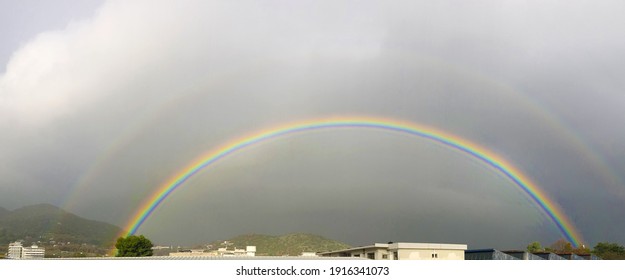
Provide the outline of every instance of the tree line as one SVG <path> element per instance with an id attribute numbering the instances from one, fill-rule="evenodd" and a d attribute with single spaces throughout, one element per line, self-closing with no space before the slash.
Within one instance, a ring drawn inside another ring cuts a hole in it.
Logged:
<path id="1" fill-rule="evenodd" d="M 584 255 L 593 254 L 605 260 L 625 260 L 625 247 L 617 243 L 599 242 L 593 249 L 583 246 L 578 248 L 574 248 L 571 243 L 563 239 L 559 239 L 548 247 L 544 247 L 537 241 L 531 243 L 527 246 L 527 250 L 531 253 L 549 252 L 559 254 L 569 254 Z"/>

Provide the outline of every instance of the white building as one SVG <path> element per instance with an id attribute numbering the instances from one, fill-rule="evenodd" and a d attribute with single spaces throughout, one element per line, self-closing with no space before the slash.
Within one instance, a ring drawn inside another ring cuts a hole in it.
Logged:
<path id="1" fill-rule="evenodd" d="M 216 252 L 218 256 L 248 256 L 252 257 L 255 256 L 256 252 L 256 246 L 246 246 L 246 250 L 242 249 L 234 248 L 234 250 L 227 250 L 227 248 L 219 248 Z"/>
<path id="2" fill-rule="evenodd" d="M 254 257 L 256 253 L 256 246 L 246 246 L 246 255 L 252 257 Z"/>
<path id="3" fill-rule="evenodd" d="M 199 257 L 216 256 L 217 254 L 213 252 L 205 252 L 202 250 L 184 250 L 182 251 L 174 252 L 170 252 L 169 255 L 171 257 Z"/>
<path id="4" fill-rule="evenodd" d="M 22 259 L 43 259 L 45 255 L 45 248 L 40 248 L 36 245 L 34 244 L 30 247 L 26 247 L 22 249 Z"/>
<path id="5" fill-rule="evenodd" d="M 444 244 L 422 243 L 401 243 L 376 243 L 372 245 L 320 253 L 319 255 L 323 257 L 357 257 L 378 260 L 464 260 L 464 252 L 468 246 L 464 244 Z"/>
<path id="6" fill-rule="evenodd" d="M 250 257 L 254 257 L 256 253 L 256 246 L 247 246 L 245 250 L 243 249 L 234 248 L 233 250 L 229 250 L 226 248 L 219 248 L 218 250 L 214 251 L 207 252 L 203 252 L 203 250 L 189 250 L 182 252 L 175 252 L 169 253 L 169 256 L 174 257 L 194 257 L 217 256 L 222 257 L 235 256 L 239 257 L 243 256 Z"/>
<path id="7" fill-rule="evenodd" d="M 9 244 L 8 252 L 7 257 L 10 259 L 43 259 L 45 255 L 45 248 L 40 248 L 34 244 L 30 247 L 23 247 L 22 242 L 15 242 Z"/>
<path id="8" fill-rule="evenodd" d="M 19 242 L 9 243 L 7 258 L 12 259 L 21 259 L 22 257 L 22 251 L 23 247 L 21 242 L 17 241 Z"/>
<path id="9" fill-rule="evenodd" d="M 317 253 L 313 252 L 302 252 L 301 255 L 303 257 L 316 257 L 318 256 Z"/>

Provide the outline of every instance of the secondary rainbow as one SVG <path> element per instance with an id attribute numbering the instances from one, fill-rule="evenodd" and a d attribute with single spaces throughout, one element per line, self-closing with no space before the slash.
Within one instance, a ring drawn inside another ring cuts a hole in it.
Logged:
<path id="1" fill-rule="evenodd" d="M 555 225 L 562 234 L 573 246 L 578 247 L 582 242 L 581 236 L 572 223 L 559 206 L 550 199 L 543 190 L 536 185 L 523 173 L 503 158 L 485 148 L 459 137 L 424 125 L 391 119 L 364 117 L 340 117 L 336 118 L 318 119 L 293 123 L 258 132 L 228 143 L 217 149 L 204 154 L 174 176 L 154 192 L 141 206 L 124 229 L 127 236 L 135 234 L 140 227 L 165 200 L 170 194 L 180 187 L 190 178 L 202 170 L 228 156 L 245 148 L 268 140 L 295 133 L 334 128 L 362 128 L 384 130 L 407 134 L 427 139 L 462 152 L 488 165 L 498 171 L 522 190 L 542 211 Z"/>

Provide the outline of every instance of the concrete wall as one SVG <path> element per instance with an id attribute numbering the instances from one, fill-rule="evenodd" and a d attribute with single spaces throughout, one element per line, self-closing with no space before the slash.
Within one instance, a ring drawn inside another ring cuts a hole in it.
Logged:
<path id="1" fill-rule="evenodd" d="M 425 249 L 421 250 L 415 249 L 398 249 L 397 252 L 398 252 L 399 260 L 464 260 L 464 250 L 450 250 L 440 249 L 436 250 L 430 249 Z"/>
<path id="2" fill-rule="evenodd" d="M 383 255 L 387 255 L 388 258 L 389 253 L 387 249 L 381 248 L 368 248 L 364 249 L 360 249 L 349 252 L 351 257 L 369 258 L 371 259 L 368 254 L 373 254 L 373 258 L 372 259 L 378 260 L 382 260 L 383 259 Z"/>

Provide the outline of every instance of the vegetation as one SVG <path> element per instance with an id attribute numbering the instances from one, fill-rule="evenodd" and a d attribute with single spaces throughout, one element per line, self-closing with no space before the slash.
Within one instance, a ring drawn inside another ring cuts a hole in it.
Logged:
<path id="1" fill-rule="evenodd" d="M 10 214 L 12 212 L 4 208 L 0 207 L 0 219 L 6 215 Z"/>
<path id="2" fill-rule="evenodd" d="M 114 239 L 122 230 L 118 227 L 102 222 L 85 219 L 49 204 L 39 204 L 21 208 L 11 211 L 1 208 L 0 209 L 0 251 L 6 252 L 6 246 L 11 242 L 21 240 L 26 247 L 35 244 L 46 249 L 46 257 L 88 257 L 101 256 L 107 253 L 114 244 Z"/>
<path id="3" fill-rule="evenodd" d="M 117 254 L 116 257 L 135 257 L 152 256 L 153 254 L 152 249 L 153 245 L 151 241 L 143 236 L 144 235 L 136 236 L 132 235 L 125 238 L 120 236 L 117 241 L 115 246 L 117 250 Z"/>
<path id="4" fill-rule="evenodd" d="M 207 245 L 208 249 L 215 250 L 221 247 L 227 247 L 228 249 L 239 248 L 244 248 L 247 246 L 256 246 L 257 250 L 256 255 L 263 256 L 282 256 L 286 255 L 293 256 L 301 255 L 302 252 L 318 252 L 338 250 L 352 247 L 344 243 L 328 239 L 317 235 L 301 233 L 294 233 L 281 236 L 275 236 L 256 234 L 241 235 L 225 241 L 216 241 Z"/>
<path id="5" fill-rule="evenodd" d="M 527 251 L 531 253 L 535 253 L 544 251 L 541 244 L 538 242 L 531 242 L 527 247 Z"/>
<path id="6" fill-rule="evenodd" d="M 76 243 L 80 244 L 84 243 L 107 247 L 112 247 L 114 238 L 122 231 L 119 227 L 102 222 L 85 219 L 65 211 L 55 206 L 48 204 L 39 204 L 20 208 L 13 211 L 5 211 L 0 210 L 0 244 L 8 243 L 18 240 L 24 240 L 27 242 L 48 242 L 52 239 L 56 243 L 60 242 L 65 243 Z"/>
<path id="7" fill-rule="evenodd" d="M 603 243 L 599 242 L 593 249 L 592 253 L 603 259 L 608 260 L 625 260 L 625 247 L 616 243 Z"/>
<path id="8" fill-rule="evenodd" d="M 625 260 L 625 247 L 616 243 L 600 242 L 591 250 L 587 247 L 577 248 L 573 248 L 571 244 L 563 239 L 559 239 L 547 248 L 541 248 L 540 242 L 532 242 L 527 246 L 527 250 L 532 253 L 543 252 L 550 252 L 558 254 L 569 254 L 584 255 L 593 254 L 604 260 Z"/>
<path id="9" fill-rule="evenodd" d="M 573 253 L 573 247 L 571 243 L 563 239 L 559 239 L 552 244 L 547 248 L 545 249 L 548 251 L 560 254 L 568 254 Z"/>

